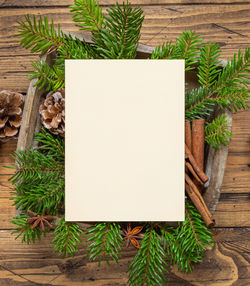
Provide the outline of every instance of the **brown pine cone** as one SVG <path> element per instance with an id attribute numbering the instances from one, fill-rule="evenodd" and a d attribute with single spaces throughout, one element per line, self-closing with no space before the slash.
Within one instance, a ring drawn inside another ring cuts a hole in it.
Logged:
<path id="1" fill-rule="evenodd" d="M 41 120 L 44 127 L 50 130 L 50 132 L 56 135 L 61 135 L 63 138 L 65 134 L 65 93 L 64 89 L 60 88 L 62 89 L 58 89 L 54 92 L 50 92 L 40 106 L 40 110 Z"/>
<path id="2" fill-rule="evenodd" d="M 21 124 L 22 115 L 24 102 L 24 97 L 22 94 L 5 90 L 1 90 L 3 91 L 0 91 L 0 141 L 5 142 L 12 138 L 16 138 L 17 135 Z"/>

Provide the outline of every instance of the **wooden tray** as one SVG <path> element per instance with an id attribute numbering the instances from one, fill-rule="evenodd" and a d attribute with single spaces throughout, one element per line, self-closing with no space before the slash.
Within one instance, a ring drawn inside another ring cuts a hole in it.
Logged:
<path id="1" fill-rule="evenodd" d="M 38 87 L 34 86 L 38 79 L 33 79 L 30 83 L 26 96 L 23 114 L 22 123 L 19 134 L 17 150 L 24 150 L 33 146 L 35 146 L 33 141 L 34 133 L 39 131 L 41 127 L 39 112 L 39 108 L 42 97 L 45 93 L 45 90 L 38 90 Z M 205 186 L 204 199 L 212 214 L 214 213 L 220 196 L 220 191 L 223 180 L 225 167 L 228 154 L 228 146 L 222 146 L 219 150 L 215 150 L 211 147 L 208 148 L 205 162 L 205 172 L 208 176 L 209 180 Z M 137 59 L 145 59 L 149 57 L 154 49 L 153 47 L 139 44 L 137 51 Z M 198 87 L 198 83 L 194 71 L 185 72 L 185 81 L 189 83 L 190 88 Z M 91 38 L 87 35 L 71 33 L 72 37 L 76 37 L 87 42 L 91 42 Z M 49 64 L 51 64 L 54 56 L 53 54 L 41 56 L 41 61 L 45 61 Z M 230 128 L 231 130 L 232 120 L 232 113 L 227 111 L 226 112 Z M 219 109 L 214 115 L 219 115 Z M 224 61 L 221 65 L 225 65 Z"/>

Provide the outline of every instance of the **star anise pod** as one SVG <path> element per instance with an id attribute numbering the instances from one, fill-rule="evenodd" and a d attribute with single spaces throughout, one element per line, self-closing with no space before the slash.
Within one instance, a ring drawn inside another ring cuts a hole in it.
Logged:
<path id="1" fill-rule="evenodd" d="M 29 216 L 30 217 L 26 219 L 27 223 L 32 224 L 31 229 L 35 229 L 37 226 L 43 232 L 45 231 L 45 227 L 49 227 L 50 229 L 54 229 L 54 224 L 53 226 L 50 222 L 57 218 L 56 217 L 56 216 L 47 215 L 41 214 L 43 215 L 38 215 L 35 213 L 29 210 L 27 212 Z"/>
<path id="2" fill-rule="evenodd" d="M 127 226 L 127 230 L 123 230 L 123 233 L 124 239 L 126 243 L 126 247 L 128 247 L 130 243 L 131 242 L 134 247 L 138 249 L 140 248 L 140 245 L 137 239 L 140 238 L 137 234 L 138 234 L 142 231 L 143 227 L 144 226 L 138 226 L 131 229 L 131 224 L 130 222 Z"/>

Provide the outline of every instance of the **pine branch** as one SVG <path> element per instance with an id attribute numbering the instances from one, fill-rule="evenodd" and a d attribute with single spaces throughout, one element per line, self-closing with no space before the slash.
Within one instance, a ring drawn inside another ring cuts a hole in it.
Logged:
<path id="1" fill-rule="evenodd" d="M 25 15 L 26 22 L 18 22 L 19 26 L 19 31 L 16 36 L 23 37 L 19 42 L 24 48 L 28 49 L 32 47 L 31 53 L 39 53 L 44 54 L 50 49 L 56 49 L 60 47 L 65 45 L 66 38 L 61 30 L 59 24 L 56 32 L 53 21 L 49 26 L 47 17 L 43 18 L 39 17 L 38 21 L 34 15 L 32 20 L 29 15 Z"/>
<path id="2" fill-rule="evenodd" d="M 113 8 L 107 9 L 107 16 L 105 16 L 104 28 L 102 28 L 99 35 L 94 35 L 93 39 L 96 45 L 96 48 L 102 58 L 119 59 L 128 59 L 135 58 L 137 49 L 138 42 L 140 37 L 140 31 L 141 27 L 144 17 L 142 16 L 143 12 L 140 8 L 133 8 L 128 4 L 123 3 L 122 7 L 117 3 Z"/>
<path id="3" fill-rule="evenodd" d="M 150 286 L 163 285 L 165 282 L 165 275 L 167 270 L 166 268 L 167 264 L 165 260 L 166 256 L 161 241 L 161 237 L 151 225 L 147 229 L 143 238 L 139 249 L 137 253 L 130 264 L 128 269 L 129 273 L 129 277 L 128 284 L 133 286 L 140 285 L 146 285 Z"/>
<path id="4" fill-rule="evenodd" d="M 244 108 L 248 108 L 249 93 L 250 89 L 249 90 L 250 79 L 249 75 L 250 67 L 250 47 L 247 47 L 244 54 L 239 49 L 238 55 L 235 53 L 232 61 L 228 61 L 227 65 L 223 69 L 219 76 L 217 83 L 215 84 L 214 93 L 216 95 L 216 99 L 219 105 L 222 109 L 226 108 L 229 110 L 234 109 L 234 111 Z"/>
<path id="5" fill-rule="evenodd" d="M 34 72 L 30 72 L 30 78 L 31 80 L 36 78 L 38 79 L 36 83 L 35 82 L 35 86 L 39 86 L 39 89 L 45 88 L 47 92 L 48 91 L 54 91 L 59 88 L 64 88 L 65 86 L 65 81 L 64 68 L 63 70 L 59 68 L 55 65 L 51 68 L 47 62 L 43 62 L 38 60 L 38 61 L 32 63 L 33 67 L 35 70 Z"/>
<path id="6" fill-rule="evenodd" d="M 202 38 L 200 38 L 200 35 L 191 30 L 192 31 L 184 31 L 176 40 L 176 46 L 174 58 L 185 59 L 185 68 L 186 70 L 190 70 L 194 69 L 199 60 L 199 56 L 200 52 Z"/>
<path id="7" fill-rule="evenodd" d="M 172 246 L 171 250 L 172 256 L 172 263 L 177 264 L 180 271 L 184 271 L 188 272 L 193 270 L 193 263 L 201 262 L 204 255 L 207 247 L 212 247 L 212 243 L 215 241 L 212 238 L 212 234 L 205 224 L 197 210 L 190 204 L 186 201 L 186 215 L 184 223 L 179 223 L 179 227 L 175 230 L 176 234 L 175 233 L 176 238 L 175 242 Z"/>
<path id="8" fill-rule="evenodd" d="M 102 8 L 100 7 L 98 2 L 94 0 L 74 0 L 74 5 L 70 6 L 72 15 L 73 15 L 73 21 L 76 22 L 78 27 L 82 30 L 96 32 L 100 32 L 100 31 L 102 27 L 103 19 Z"/>
<path id="9" fill-rule="evenodd" d="M 78 224 L 71 222 L 66 222 L 64 217 L 62 217 L 57 226 L 54 232 L 54 237 L 52 241 L 54 244 L 54 250 L 58 252 L 63 258 L 68 256 L 70 255 L 74 257 L 75 253 L 79 250 L 78 243 L 79 245 L 82 241 L 80 236 L 83 232 L 80 228 Z"/>
<path id="10" fill-rule="evenodd" d="M 209 43 L 202 48 L 200 54 L 200 59 L 199 63 L 197 77 L 198 75 L 199 83 L 203 86 L 209 88 L 214 85 L 218 76 L 219 71 L 218 66 L 219 66 L 219 62 L 218 58 L 221 53 L 221 52 L 218 45 L 214 43 Z"/>
<path id="11" fill-rule="evenodd" d="M 156 47 L 153 51 L 151 57 L 151 59 L 170 59 L 174 57 L 176 46 L 172 44 L 173 43 L 168 41 L 164 43 L 162 44 L 164 45 Z"/>
<path id="12" fill-rule="evenodd" d="M 64 139 L 60 136 L 57 136 L 53 135 L 48 131 L 44 128 L 42 128 L 40 132 L 35 134 L 34 139 L 36 142 L 40 143 L 38 147 L 37 146 L 37 150 L 45 152 L 49 155 L 54 157 L 58 161 L 64 162 L 65 154 L 65 143 Z"/>
<path id="13" fill-rule="evenodd" d="M 16 227 L 16 228 L 12 233 L 12 234 L 16 234 L 18 235 L 14 238 L 17 239 L 21 236 L 22 238 L 22 243 L 25 243 L 30 244 L 31 242 L 33 243 L 37 240 L 39 240 L 40 241 L 42 233 L 40 229 L 38 228 L 31 229 L 31 226 L 27 222 L 28 215 L 24 213 L 22 213 L 18 216 L 14 217 L 12 222 Z M 48 233 L 48 229 L 46 229 L 44 233 L 43 231 L 44 237 L 46 234 L 47 231 Z"/>
<path id="14" fill-rule="evenodd" d="M 118 263 L 118 259 L 120 254 L 121 247 L 124 243 L 123 239 L 121 235 L 121 229 L 119 223 L 109 223 L 103 222 L 105 223 L 98 223 L 88 229 L 86 235 L 87 239 L 86 241 L 90 243 L 87 247 L 88 254 L 87 255 L 90 261 L 99 260 L 99 266 L 103 257 L 106 261 L 109 265 L 109 258 L 113 259 L 114 261 Z"/>
<path id="15" fill-rule="evenodd" d="M 204 87 L 199 87 L 201 88 L 194 89 L 190 92 L 186 94 L 185 101 L 185 115 L 186 119 L 192 120 L 193 119 L 205 118 L 209 116 L 213 111 L 216 104 L 216 101 L 211 98 L 212 92 L 212 90 Z"/>
<path id="16" fill-rule="evenodd" d="M 230 138 L 232 134 L 229 130 L 229 124 L 227 120 L 227 116 L 223 113 L 222 115 L 216 118 L 210 123 L 205 127 L 205 142 L 209 144 L 214 148 L 216 149 L 220 148 L 221 144 L 225 146 L 230 142 Z"/>

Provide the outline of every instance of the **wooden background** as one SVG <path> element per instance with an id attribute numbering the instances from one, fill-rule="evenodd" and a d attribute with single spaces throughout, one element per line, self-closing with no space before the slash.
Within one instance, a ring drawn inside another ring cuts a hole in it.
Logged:
<path id="1" fill-rule="evenodd" d="M 172 268 L 168 275 L 168 285 L 250 285 L 249 255 L 250 239 L 250 206 L 249 202 L 250 178 L 250 111 L 244 111 L 233 115 L 233 138 L 229 148 L 229 153 L 220 201 L 215 214 L 217 224 L 214 232 L 216 241 L 215 248 L 208 251 L 203 263 L 197 266 L 194 272 L 187 275 L 178 272 L 176 268 Z M 126 271 L 128 264 L 135 253 L 133 247 L 126 250 L 118 266 L 114 263 L 108 268 L 104 263 L 99 269 L 96 263 L 87 262 L 84 244 L 75 258 L 61 259 L 51 250 L 50 237 L 45 238 L 41 243 L 29 246 L 21 244 L 20 240 L 15 241 L 11 233 L 13 227 L 11 219 L 15 212 L 10 200 L 11 185 L 6 181 L 10 175 L 10 170 L 2 167 L 13 162 L 9 154 L 15 150 L 17 142 L 13 141 L 0 146 L 0 285 L 105 285 L 126 285 L 127 277 Z M 250 0 L 131 0 L 132 4 L 141 5 L 145 13 L 145 19 L 142 30 L 141 43 L 155 46 L 160 44 L 165 40 L 174 40 L 184 29 L 192 29 L 203 34 L 205 41 L 214 41 L 220 44 L 223 53 L 221 58 L 230 58 L 239 48 L 243 49 L 250 44 Z M 27 73 L 32 70 L 30 62 L 37 57 L 18 46 L 17 39 L 13 36 L 17 31 L 17 21 L 23 19 L 25 14 L 47 15 L 49 19 L 53 18 L 56 24 L 60 23 L 63 29 L 71 31 L 78 31 L 72 22 L 68 7 L 74 0 L 0 0 L 0 89 L 9 89 L 25 93 L 29 84 Z M 101 4 L 105 7 L 115 2 L 112 0 L 101 0 Z"/>

